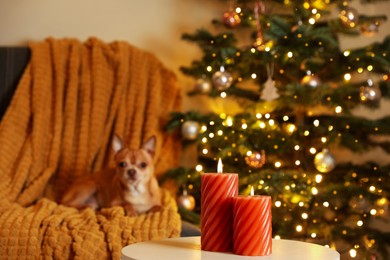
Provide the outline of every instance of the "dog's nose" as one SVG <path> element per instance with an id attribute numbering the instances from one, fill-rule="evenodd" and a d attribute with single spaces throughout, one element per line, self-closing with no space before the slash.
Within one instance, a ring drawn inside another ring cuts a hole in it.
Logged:
<path id="1" fill-rule="evenodd" d="M 136 171 L 135 169 L 129 169 L 128 171 L 128 175 L 131 179 L 135 179 Z"/>

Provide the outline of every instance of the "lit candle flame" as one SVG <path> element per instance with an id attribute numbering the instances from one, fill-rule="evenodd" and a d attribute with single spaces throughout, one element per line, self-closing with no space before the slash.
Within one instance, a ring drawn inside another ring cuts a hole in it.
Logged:
<path id="1" fill-rule="evenodd" d="M 252 185 L 251 188 L 250 196 L 254 196 L 254 187 Z"/>
<path id="2" fill-rule="evenodd" d="M 217 173 L 222 173 L 223 171 L 223 167 L 221 158 L 219 158 L 217 166 Z"/>

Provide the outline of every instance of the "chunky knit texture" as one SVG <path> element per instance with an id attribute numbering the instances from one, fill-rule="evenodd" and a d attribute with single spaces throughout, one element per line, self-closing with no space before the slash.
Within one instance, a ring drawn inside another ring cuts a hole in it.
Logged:
<path id="1" fill-rule="evenodd" d="M 119 259 L 121 246 L 146 240 L 180 236 L 180 219 L 175 201 L 166 190 L 162 190 L 163 206 L 161 212 L 145 214 L 135 217 L 126 217 L 122 207 L 104 209 L 96 212 L 90 209 L 78 210 L 60 205 L 56 203 L 75 178 L 112 165 L 111 137 L 115 132 L 132 148 L 138 148 L 145 139 L 155 134 L 158 139 L 155 166 L 157 175 L 178 164 L 180 145 L 178 139 L 163 132 L 162 127 L 170 112 L 180 109 L 181 96 L 175 75 L 161 64 L 155 56 L 123 42 L 118 41 L 107 44 L 93 37 L 84 42 L 73 39 L 48 39 L 42 42 L 30 43 L 31 59 L 19 83 L 11 103 L 0 125 L 0 258 L 28 259 L 32 258 L 59 259 Z"/>

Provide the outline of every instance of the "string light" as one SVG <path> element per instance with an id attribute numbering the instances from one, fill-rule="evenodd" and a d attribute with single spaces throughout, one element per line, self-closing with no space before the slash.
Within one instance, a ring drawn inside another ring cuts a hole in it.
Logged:
<path id="1" fill-rule="evenodd" d="M 350 73 L 346 73 L 345 75 L 344 73 L 344 80 L 346 81 L 350 81 L 351 79 L 351 74 Z"/>
<path id="2" fill-rule="evenodd" d="M 196 165 L 195 169 L 197 170 L 195 171 L 201 172 L 203 170 L 203 166 L 199 164 L 197 165 Z"/>
<path id="3" fill-rule="evenodd" d="M 350 257 L 355 258 L 357 255 L 357 251 L 355 249 L 351 249 L 350 251 L 349 249 L 349 253 Z"/>
<path id="4" fill-rule="evenodd" d="M 297 225 L 296 228 L 297 233 L 298 232 L 302 232 L 303 228 L 301 225 Z"/>
<path id="5" fill-rule="evenodd" d="M 227 97 L 227 93 L 225 92 L 221 92 L 220 95 L 221 98 L 226 98 Z"/>

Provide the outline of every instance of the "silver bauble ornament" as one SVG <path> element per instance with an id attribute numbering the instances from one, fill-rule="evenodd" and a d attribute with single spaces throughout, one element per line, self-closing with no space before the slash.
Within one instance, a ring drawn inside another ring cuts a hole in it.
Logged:
<path id="1" fill-rule="evenodd" d="M 347 8 L 342 10 L 340 13 L 339 17 L 343 25 L 347 27 L 353 28 L 357 25 L 359 17 L 358 12 L 353 8 L 349 7 Z"/>
<path id="2" fill-rule="evenodd" d="M 210 92 L 211 88 L 211 84 L 210 81 L 204 78 L 200 78 L 196 81 L 195 86 L 195 90 L 200 93 L 206 94 Z"/>
<path id="3" fill-rule="evenodd" d="M 375 86 L 373 82 L 370 78 L 368 81 L 367 79 L 367 85 L 362 86 L 360 89 L 360 100 L 364 102 L 374 101 L 378 101 L 381 97 L 381 92 L 380 88 L 376 85 Z"/>
<path id="4" fill-rule="evenodd" d="M 184 190 L 182 195 L 180 195 L 177 199 L 177 201 L 178 205 L 186 209 L 191 211 L 195 208 L 196 204 L 195 199 L 193 196 L 188 194 L 186 190 Z"/>
<path id="5" fill-rule="evenodd" d="M 193 140 L 197 138 L 199 131 L 200 127 L 198 122 L 189 120 L 189 121 L 184 122 L 182 126 L 181 131 L 183 137 L 188 140 Z"/>
<path id="6" fill-rule="evenodd" d="M 214 73 L 212 77 L 212 81 L 215 87 L 220 91 L 225 90 L 229 88 L 233 82 L 233 78 L 229 72 L 226 72 L 223 66 L 221 66 L 220 70 Z"/>
<path id="7" fill-rule="evenodd" d="M 321 152 L 317 153 L 315 157 L 314 158 L 314 165 L 317 170 L 322 173 L 326 173 L 331 171 L 335 168 L 336 162 L 333 156 L 330 154 L 328 149 L 323 149 Z"/>
<path id="8" fill-rule="evenodd" d="M 369 22 L 371 23 L 366 23 L 361 25 L 360 29 L 363 35 L 364 34 L 366 36 L 371 37 L 377 34 L 379 30 L 379 23 L 377 22 Z"/>
<path id="9" fill-rule="evenodd" d="M 309 75 L 304 76 L 301 81 L 301 84 L 304 85 L 311 86 L 309 87 L 315 88 L 322 84 L 320 79 L 316 76 L 312 74 L 307 74 Z"/>

